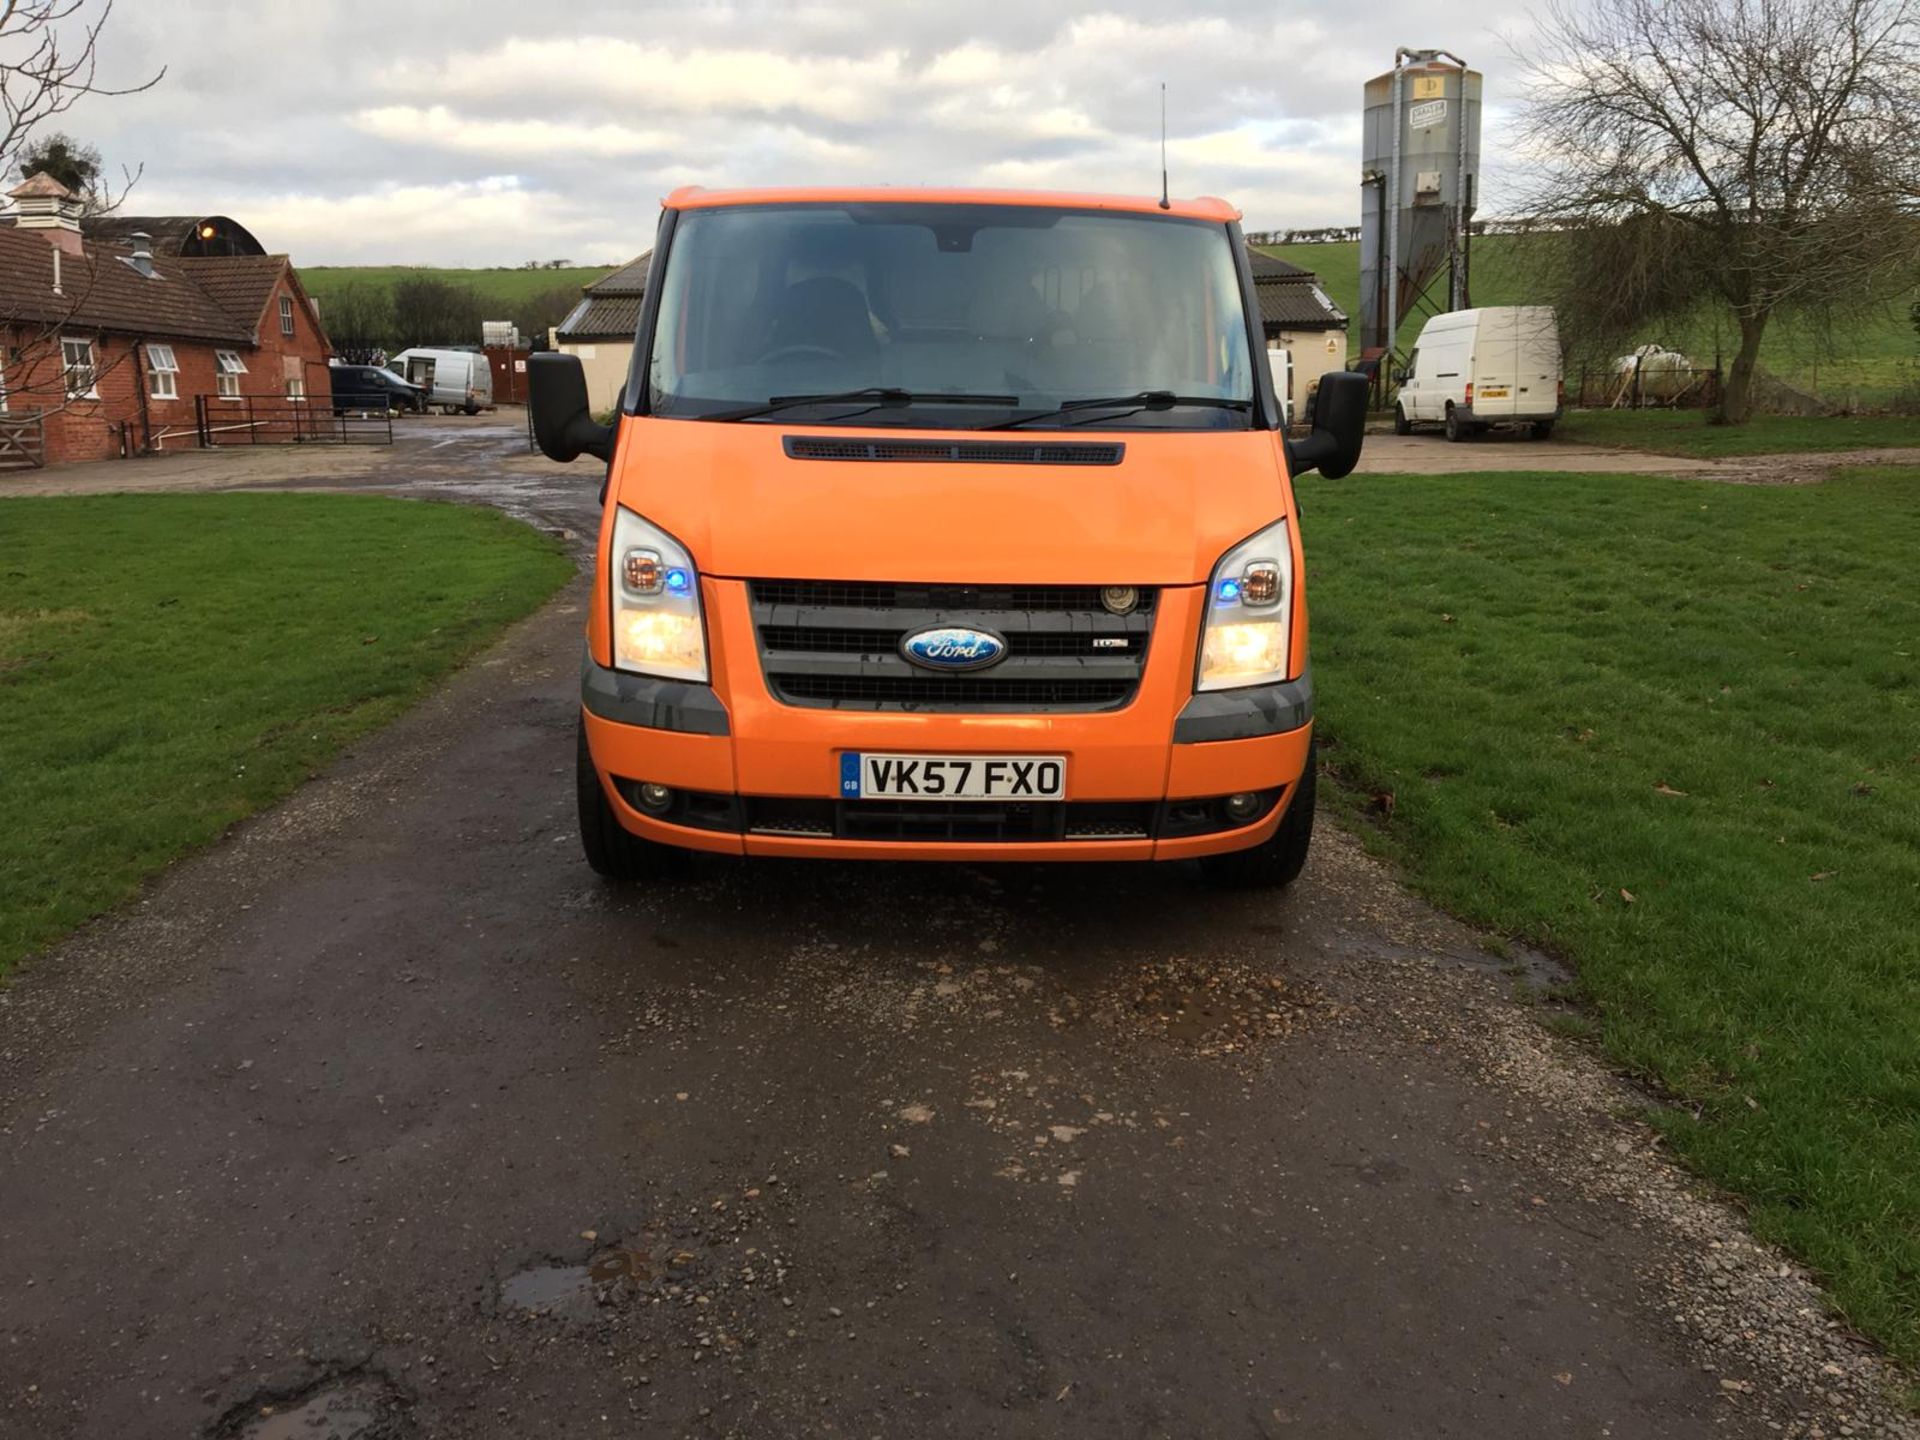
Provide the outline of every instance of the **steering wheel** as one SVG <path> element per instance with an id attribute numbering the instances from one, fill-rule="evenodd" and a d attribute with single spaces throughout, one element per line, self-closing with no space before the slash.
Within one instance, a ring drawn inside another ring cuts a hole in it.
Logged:
<path id="1" fill-rule="evenodd" d="M 1028 345 L 1052 345 L 1061 331 L 1072 332 L 1075 323 L 1074 317 L 1066 311 L 1055 309 L 1041 318 L 1028 340 Z"/>
<path id="2" fill-rule="evenodd" d="M 813 358 L 831 361 L 837 361 L 845 358 L 840 352 L 821 345 L 802 343 L 797 343 L 782 346 L 763 355 L 759 363 L 768 364 L 787 358 Z"/>

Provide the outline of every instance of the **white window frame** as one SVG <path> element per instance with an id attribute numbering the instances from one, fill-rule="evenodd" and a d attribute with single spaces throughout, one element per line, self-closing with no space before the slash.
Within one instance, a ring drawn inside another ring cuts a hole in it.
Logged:
<path id="1" fill-rule="evenodd" d="M 248 372 L 246 364 L 237 351 L 223 349 L 215 351 L 217 378 L 216 384 L 218 399 L 237 400 L 241 398 L 240 377 Z"/>
<path id="2" fill-rule="evenodd" d="M 63 336 L 61 340 L 63 363 L 63 386 L 67 400 L 99 399 L 97 355 L 92 337 Z M 69 354 L 69 346 L 81 346 L 85 348 L 85 361 L 77 364 Z M 84 390 L 76 389 L 74 383 L 75 372 L 85 369 L 87 385 Z"/>
<path id="3" fill-rule="evenodd" d="M 294 301 L 291 295 L 282 293 L 279 298 L 280 326 L 282 335 L 291 336 L 295 333 L 294 316 Z"/>
<path id="4" fill-rule="evenodd" d="M 177 377 L 180 369 L 173 346 L 149 341 L 145 347 L 148 371 L 149 398 L 176 401 L 179 397 Z"/>
<path id="5" fill-rule="evenodd" d="M 305 390 L 304 376 L 290 376 L 285 378 L 285 398 L 292 403 L 304 403 L 307 398 Z"/>

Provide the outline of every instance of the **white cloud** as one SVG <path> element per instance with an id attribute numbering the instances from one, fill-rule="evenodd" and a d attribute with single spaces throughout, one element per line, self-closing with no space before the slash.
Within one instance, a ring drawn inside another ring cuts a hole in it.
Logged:
<path id="1" fill-rule="evenodd" d="M 1529 0 L 1386 0 L 1344 10 L 1302 0 L 1202 0 L 1173 11 L 1157 0 L 966 0 L 739 0 L 691 5 L 679 0 L 409 0 L 403 21 L 372 36 L 353 7 L 234 6 L 211 0 L 116 8 L 103 55 L 113 82 L 166 63 L 168 76 L 150 92 L 86 101 L 62 121 L 116 165 L 146 164 L 131 210 L 227 212 L 303 262 L 511 263 L 533 256 L 622 256 L 646 247 L 662 196 L 683 180 L 709 185 L 869 183 L 1000 184 L 1142 192 L 1158 189 L 1160 82 L 1167 82 L 1170 166 L 1175 193 L 1221 195 L 1244 210 L 1249 229 L 1356 222 L 1361 84 L 1390 65 L 1394 39 L 1444 44 L 1485 63 L 1489 83 L 1482 193 L 1499 196 L 1502 164 L 1514 165 L 1497 127 L 1511 112 L 1518 76 L 1496 31 L 1531 24 Z M 219 23 L 180 24 L 186 6 Z"/>
<path id="2" fill-rule="evenodd" d="M 434 61 L 398 61 L 375 77 L 380 88 L 394 94 L 435 98 L 499 98 L 502 77 L 513 76 L 516 93 L 548 93 L 568 100 L 591 97 L 684 114 L 717 111 L 796 112 L 840 120 L 872 119 L 893 89 L 902 58 L 894 51 L 848 56 L 794 56 L 767 49 L 697 47 L 679 50 L 662 43 L 600 38 L 530 39 L 515 37 L 480 51 L 458 51 Z"/>
<path id="3" fill-rule="evenodd" d="M 320 254 L 331 263 L 448 263 L 437 258 L 451 254 L 474 255 L 477 240 L 499 261 L 555 254 L 604 256 L 623 252 L 605 240 L 612 227 L 608 217 L 588 212 L 575 197 L 524 187 L 516 177 L 489 177 L 475 182 L 381 187 L 338 198 L 298 194 L 264 196 L 246 208 L 242 221 L 275 248 L 291 248 L 295 256 Z"/>
<path id="4" fill-rule="evenodd" d="M 441 104 L 426 108 L 410 106 L 387 106 L 357 111 L 349 122 L 364 133 L 384 138 L 485 155 L 539 158 L 566 151 L 607 158 L 666 152 L 674 145 L 674 135 L 662 130 L 643 130 L 612 123 L 577 125 L 534 119 L 493 119 L 460 114 Z"/>

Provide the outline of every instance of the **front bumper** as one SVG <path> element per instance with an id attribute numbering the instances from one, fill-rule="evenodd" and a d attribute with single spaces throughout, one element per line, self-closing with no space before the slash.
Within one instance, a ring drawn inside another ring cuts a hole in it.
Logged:
<path id="1" fill-rule="evenodd" d="M 1166 591 L 1156 636 L 1135 699 L 1121 710 L 1006 714 L 817 708 L 780 704 L 767 693 L 742 584 L 705 581 L 714 682 L 711 686 L 627 675 L 583 659 L 582 702 L 589 747 L 608 799 L 626 829 L 662 843 L 729 854 L 936 860 L 1122 860 L 1185 859 L 1246 848 L 1268 839 L 1280 823 L 1306 764 L 1311 731 L 1312 677 L 1235 691 L 1192 693 L 1193 654 L 1199 592 Z M 843 751 L 1066 755 L 1068 805 L 1090 821 L 1037 819 L 1016 838 L 954 839 L 918 830 L 875 839 L 872 814 L 809 822 L 807 834 L 790 833 L 795 810 L 819 815 L 839 797 L 840 755 Z M 1192 803 L 1241 792 L 1267 792 L 1271 805 L 1251 824 L 1191 834 Z M 707 797 L 699 823 L 683 824 L 641 813 L 626 795 L 641 780 Z M 1099 838 L 1094 820 L 1126 814 L 1127 838 Z"/>

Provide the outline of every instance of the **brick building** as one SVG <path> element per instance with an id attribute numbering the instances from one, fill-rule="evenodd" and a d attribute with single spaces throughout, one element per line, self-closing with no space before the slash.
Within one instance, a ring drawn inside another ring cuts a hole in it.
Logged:
<path id="1" fill-rule="evenodd" d="M 239 413 L 247 396 L 318 405 L 329 403 L 329 343 L 288 257 L 255 253 L 179 253 L 193 243 L 186 230 L 166 236 L 167 251 L 157 253 L 144 231 L 126 233 L 124 243 L 84 236 L 73 194 L 42 173 L 9 192 L 16 205 L 11 226 L 0 225 L 0 451 L 0 462 L 37 450 L 48 464 L 180 448 L 198 443 L 196 397 L 207 396 L 212 424 L 229 404 Z"/>

